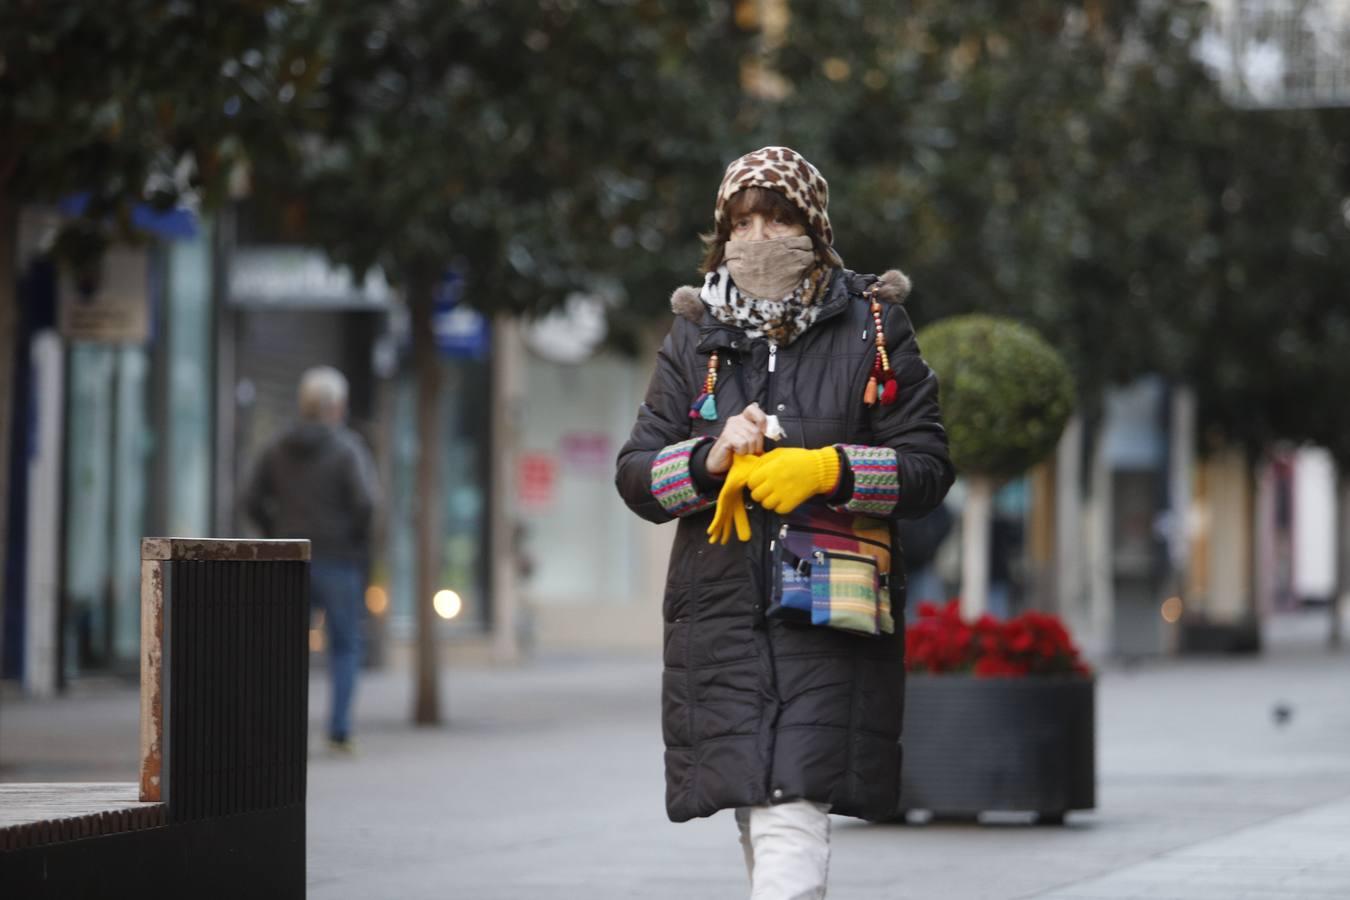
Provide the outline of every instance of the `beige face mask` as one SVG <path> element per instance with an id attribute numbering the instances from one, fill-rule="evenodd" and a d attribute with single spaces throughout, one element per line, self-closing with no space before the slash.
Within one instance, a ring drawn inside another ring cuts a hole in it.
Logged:
<path id="1" fill-rule="evenodd" d="M 728 241 L 724 248 L 724 258 L 732 279 L 741 292 L 760 299 L 779 299 L 788 295 L 803 281 L 815 260 L 813 244 L 808 234 L 760 241 Z"/>

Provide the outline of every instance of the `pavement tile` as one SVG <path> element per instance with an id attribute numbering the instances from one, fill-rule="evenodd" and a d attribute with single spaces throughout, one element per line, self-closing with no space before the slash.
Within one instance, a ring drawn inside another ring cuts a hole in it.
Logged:
<path id="1" fill-rule="evenodd" d="M 1332 803 L 1258 823 L 1231 834 L 1213 838 L 1119 870 L 1092 881 L 1038 895 L 1038 900 L 1066 900 L 1071 896 L 1158 896 L 1166 892 L 1193 900 L 1241 897 L 1264 900 L 1289 900 L 1294 897 L 1350 899 L 1350 831 L 1341 826 L 1350 818 L 1350 796 Z"/>

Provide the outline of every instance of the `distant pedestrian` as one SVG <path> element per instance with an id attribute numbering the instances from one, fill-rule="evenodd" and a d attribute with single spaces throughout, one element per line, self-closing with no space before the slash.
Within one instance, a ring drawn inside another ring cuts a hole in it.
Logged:
<path id="1" fill-rule="evenodd" d="M 867 276 L 845 269 L 833 247 L 825 180 L 815 167 L 789 148 L 767 147 L 731 163 L 719 191 L 699 288 L 678 288 L 671 300 L 678 317 L 657 356 L 656 368 L 630 438 L 618 455 L 616 484 L 626 503 L 641 517 L 657 523 L 679 519 L 662 607 L 665 624 L 663 698 L 667 814 L 675 822 L 734 808 L 754 900 L 824 897 L 828 870 L 830 813 L 883 821 L 898 813 L 902 706 L 904 573 L 894 529 L 896 519 L 922 516 L 939 505 L 955 477 L 940 419 L 936 377 L 921 357 L 902 301 L 910 285 L 899 271 Z"/>
<path id="2" fill-rule="evenodd" d="M 348 386 L 343 374 L 330 367 L 314 367 L 303 374 L 299 388 L 299 420 L 266 448 L 256 463 L 245 493 L 245 509 L 267 538 L 308 538 L 311 542 L 311 607 L 323 612 L 332 689 L 328 736 L 331 749 L 344 753 L 352 749 L 351 710 L 362 651 L 362 626 L 371 523 L 380 492 L 371 455 L 359 436 L 345 426 Z"/>

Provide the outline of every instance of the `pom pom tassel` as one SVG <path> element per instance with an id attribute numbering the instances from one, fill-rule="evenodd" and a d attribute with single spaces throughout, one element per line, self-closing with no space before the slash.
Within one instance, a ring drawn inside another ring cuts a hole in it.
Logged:
<path id="1" fill-rule="evenodd" d="M 706 421 L 716 421 L 718 417 L 715 396 L 709 393 L 699 409 L 699 415 Z"/>
<path id="2" fill-rule="evenodd" d="M 691 405 L 688 415 L 692 419 L 700 418 L 701 413 L 701 409 L 705 401 L 710 396 L 705 392 L 698 395 Z"/>
<path id="3" fill-rule="evenodd" d="M 718 417 L 714 393 L 717 382 L 717 372 L 720 359 L 718 352 L 714 351 L 710 356 L 704 386 L 704 390 L 694 401 L 690 408 L 689 416 L 694 419 L 701 418 L 706 421 L 716 421 Z"/>
<path id="4" fill-rule="evenodd" d="M 881 403 L 884 405 L 892 405 L 898 398 L 898 382 L 892 378 L 886 382 L 881 394 Z"/>

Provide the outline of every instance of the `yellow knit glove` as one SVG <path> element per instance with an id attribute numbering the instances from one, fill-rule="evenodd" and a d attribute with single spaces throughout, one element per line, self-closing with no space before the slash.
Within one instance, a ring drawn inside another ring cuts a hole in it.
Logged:
<path id="1" fill-rule="evenodd" d="M 779 447 L 764 455 L 750 476 L 748 484 L 753 499 L 767 509 L 780 515 L 787 515 L 804 502 L 817 495 L 830 493 L 837 487 L 840 474 L 839 453 L 833 446 L 814 450 Z"/>
<path id="2" fill-rule="evenodd" d="M 763 457 L 752 455 L 736 455 L 720 492 L 713 521 L 707 530 L 710 543 L 728 544 L 734 528 L 739 541 L 746 542 L 750 539 L 751 533 L 743 492 L 749 478 Z"/>

